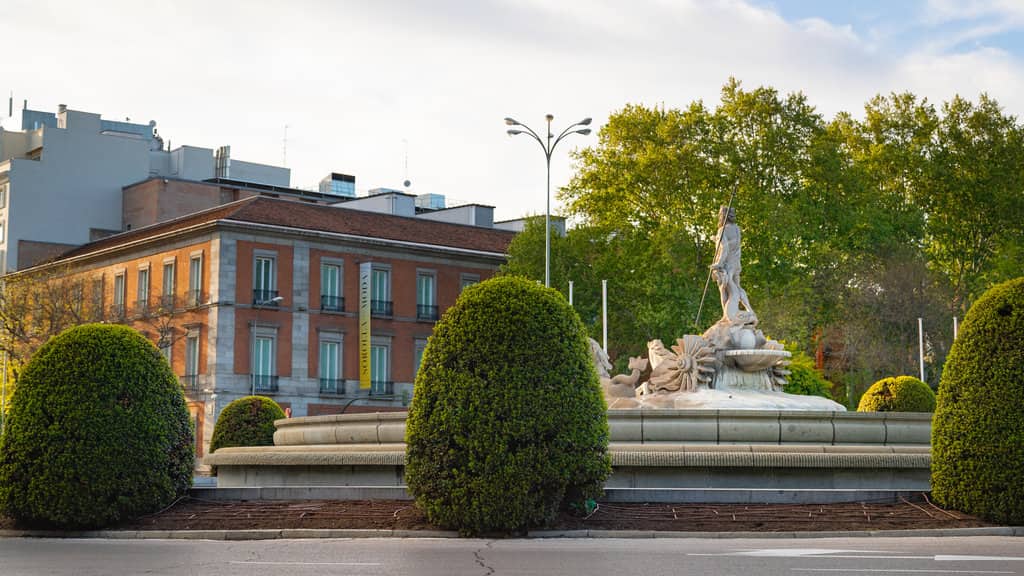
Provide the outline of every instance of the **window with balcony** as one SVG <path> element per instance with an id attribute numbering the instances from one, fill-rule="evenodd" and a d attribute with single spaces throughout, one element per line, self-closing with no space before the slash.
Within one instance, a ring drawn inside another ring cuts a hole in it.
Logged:
<path id="1" fill-rule="evenodd" d="M 418 373 L 418 371 L 422 363 L 423 357 L 428 340 L 419 338 L 414 340 L 414 378 Z"/>
<path id="2" fill-rule="evenodd" d="M 371 345 L 371 395 L 386 395 L 393 394 L 393 383 L 390 379 L 390 343 L 385 344 L 381 343 Z"/>
<path id="3" fill-rule="evenodd" d="M 417 272 L 417 320 L 426 321 L 436 321 L 438 317 L 438 307 L 436 303 L 436 278 L 434 272 L 421 272 Z"/>
<path id="4" fill-rule="evenodd" d="M 320 392 L 326 394 L 344 394 L 344 385 L 341 375 L 342 343 L 340 334 L 322 334 L 319 345 L 319 372 Z"/>
<path id="5" fill-rule="evenodd" d="M 393 316 L 393 304 L 391 299 L 390 268 L 372 268 L 371 283 L 371 314 L 378 316 Z"/>
<path id="6" fill-rule="evenodd" d="M 320 267 L 321 299 L 321 310 L 339 312 L 344 309 L 344 299 L 342 295 L 342 264 L 334 262 L 322 262 Z"/>
<path id="7" fill-rule="evenodd" d="M 276 347 L 276 336 L 263 332 L 258 332 L 253 341 L 252 367 L 251 374 L 253 392 L 275 392 L 278 388 L 278 377 L 276 371 L 275 351 Z"/>
<path id="8" fill-rule="evenodd" d="M 460 292 L 466 288 L 480 282 L 480 276 L 476 274 L 468 274 L 464 273 L 460 275 Z"/>
<path id="9" fill-rule="evenodd" d="M 278 304 L 274 300 L 278 295 L 276 281 L 276 260 L 273 255 L 259 254 L 254 257 L 253 276 L 253 304 L 259 306 L 275 306 Z"/>
<path id="10" fill-rule="evenodd" d="M 187 294 L 187 306 L 192 307 L 200 306 L 203 302 L 202 289 L 203 276 L 202 269 L 202 254 L 194 255 L 190 258 L 189 273 L 189 290 Z"/>
<path id="11" fill-rule="evenodd" d="M 135 307 L 136 313 L 143 315 L 147 315 L 149 308 L 149 304 L 148 299 L 150 286 L 149 277 L 149 267 L 138 269 L 137 280 L 137 291 Z"/>
<path id="12" fill-rule="evenodd" d="M 197 330 L 188 332 L 185 342 L 185 371 L 183 379 L 183 383 L 187 390 L 194 392 L 198 390 L 199 359 L 199 332 Z"/>
<path id="13" fill-rule="evenodd" d="M 126 288 L 125 279 L 125 274 L 122 272 L 115 275 L 114 280 L 114 291 L 113 298 L 112 315 L 114 319 L 122 319 L 125 315 L 125 292 Z"/>
<path id="14" fill-rule="evenodd" d="M 93 320 L 98 321 L 104 319 L 105 285 L 104 280 L 102 276 L 92 280 L 91 296 L 92 298 L 92 310 L 89 312 Z"/>
<path id="15" fill-rule="evenodd" d="M 162 285 L 161 300 L 160 307 L 166 311 L 173 311 L 176 307 L 175 297 L 176 289 L 176 266 L 174 260 L 164 262 L 163 268 Z"/>

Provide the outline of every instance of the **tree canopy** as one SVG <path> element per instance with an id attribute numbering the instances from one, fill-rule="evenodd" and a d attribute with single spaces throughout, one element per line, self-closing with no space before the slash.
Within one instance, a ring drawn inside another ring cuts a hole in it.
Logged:
<path id="1" fill-rule="evenodd" d="M 952 337 L 952 316 L 962 317 L 972 301 L 989 285 L 1024 273 L 1024 127 L 985 94 L 974 103 L 958 96 L 938 107 L 907 92 L 872 98 L 858 117 L 845 111 L 828 120 L 800 93 L 783 95 L 768 86 L 747 90 L 734 78 L 723 87 L 719 104 L 711 109 L 699 100 L 682 109 L 628 105 L 608 118 L 595 146 L 575 151 L 576 175 L 558 194 L 573 225 L 565 236 L 552 239 L 552 285 L 565 293 L 569 279 L 575 283 L 575 305 L 594 336 L 600 333 L 600 281 L 609 280 L 609 349 L 623 365 L 627 356 L 641 354 L 651 338 L 670 339 L 705 328 L 721 316 L 716 296 L 710 294 L 695 325 L 713 254 L 717 209 L 732 200 L 743 235 L 743 282 L 765 330 L 774 337 L 799 342 L 808 353 L 820 344 L 829 358 L 831 379 L 864 387 L 883 375 L 917 372 L 917 317 L 924 318 L 930 367 L 928 379 L 934 384 Z M 506 272 L 543 278 L 543 220 L 531 223 L 512 244 Z"/>

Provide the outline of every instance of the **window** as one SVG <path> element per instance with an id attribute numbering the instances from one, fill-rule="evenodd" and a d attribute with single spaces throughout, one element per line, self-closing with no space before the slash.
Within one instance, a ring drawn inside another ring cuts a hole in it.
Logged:
<path id="1" fill-rule="evenodd" d="M 148 311 L 149 279 L 149 267 L 138 269 L 137 284 L 137 292 L 136 309 L 138 313 L 145 315 Z"/>
<path id="2" fill-rule="evenodd" d="M 423 357 L 427 343 L 427 339 L 415 339 L 414 344 L 414 376 L 417 374 L 422 362 Z"/>
<path id="3" fill-rule="evenodd" d="M 162 341 L 158 343 L 161 354 L 165 359 L 169 365 L 173 367 L 172 360 L 172 343 L 168 340 L 166 341 Z"/>
<path id="4" fill-rule="evenodd" d="M 1 221 L 0 222 L 0 244 L 4 244 L 5 242 L 5 222 Z"/>
<path id="5" fill-rule="evenodd" d="M 176 290 L 175 267 L 175 260 L 164 262 L 163 269 L 161 307 L 166 310 L 170 311 L 175 309 L 175 294 Z"/>
<path id="6" fill-rule="evenodd" d="M 321 310 L 334 311 L 342 311 L 344 308 L 344 299 L 342 295 L 341 289 L 342 267 L 340 263 L 322 262 L 320 267 L 321 299 Z"/>
<path id="7" fill-rule="evenodd" d="M 434 321 L 438 319 L 438 308 L 436 304 L 435 276 L 433 272 L 417 272 L 417 320 Z"/>
<path id="8" fill-rule="evenodd" d="M 188 332 L 185 343 L 185 366 L 184 383 L 187 389 L 193 391 L 198 390 L 197 382 L 199 370 L 199 335 L 198 330 Z"/>
<path id="9" fill-rule="evenodd" d="M 466 288 L 480 282 L 480 276 L 475 274 L 460 274 L 460 292 Z"/>
<path id="10" fill-rule="evenodd" d="M 275 260 L 274 256 L 266 255 L 257 255 L 254 260 L 253 287 L 253 304 L 263 306 L 268 305 L 272 306 L 278 304 L 274 300 L 278 295 L 276 289 Z"/>
<path id="11" fill-rule="evenodd" d="M 105 286 L 103 277 L 93 279 L 91 293 L 92 297 L 92 318 L 98 321 L 102 319 L 104 315 L 104 290 Z"/>
<path id="12" fill-rule="evenodd" d="M 112 312 L 115 318 L 123 318 L 125 314 L 125 274 L 122 272 L 115 275 L 114 281 L 113 307 Z"/>
<path id="13" fill-rule="evenodd" d="M 381 316 L 392 316 L 393 310 L 391 298 L 390 275 L 390 270 L 385 268 L 373 268 L 371 279 L 371 314 Z"/>
<path id="14" fill-rule="evenodd" d="M 277 381 L 275 355 L 275 337 L 262 332 L 255 335 L 253 343 L 253 358 L 252 369 L 253 391 L 273 392 L 277 390 Z"/>
<path id="15" fill-rule="evenodd" d="M 7 203 L 7 198 L 10 185 L 8 180 L 7 182 L 0 183 L 0 209 L 5 208 Z"/>
<path id="16" fill-rule="evenodd" d="M 341 376 L 341 353 L 342 347 L 341 336 L 337 334 L 331 335 L 321 335 L 319 350 L 319 370 L 320 392 L 332 394 L 344 393 L 344 385 Z"/>
<path id="17" fill-rule="evenodd" d="M 190 258 L 189 275 L 189 288 L 187 305 L 192 307 L 201 305 L 203 300 L 202 295 L 202 254 L 194 255 Z"/>
<path id="18" fill-rule="evenodd" d="M 390 344 L 373 344 L 371 347 L 371 395 L 393 394 L 393 384 L 390 380 Z"/>

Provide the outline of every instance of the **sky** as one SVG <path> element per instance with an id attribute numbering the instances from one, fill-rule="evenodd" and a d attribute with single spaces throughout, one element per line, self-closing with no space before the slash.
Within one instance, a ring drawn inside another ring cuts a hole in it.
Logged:
<path id="1" fill-rule="evenodd" d="M 828 119 L 841 110 L 858 115 L 872 95 L 908 90 L 938 105 L 957 94 L 974 100 L 985 91 L 1013 115 L 1024 115 L 1024 0 L 429 0 L 177 0 L 168 3 L 127 0 L 0 0 L 0 38 L 7 51 L 0 65 L 0 96 L 14 96 L 16 118 L 2 120 L 6 129 L 20 129 L 20 107 L 55 112 L 58 104 L 117 120 L 156 121 L 161 136 L 173 146 L 232 147 L 232 158 L 291 167 L 293 187 L 312 188 L 331 171 L 356 175 L 357 192 L 384 186 L 420 194 L 444 194 L 450 201 L 494 205 L 498 221 L 545 212 L 545 162 L 542 147 L 526 136 L 508 137 L 502 118 L 510 116 L 543 133 L 546 114 L 553 114 L 555 132 L 588 116 L 597 130 L 609 116 L 629 104 L 681 108 L 698 99 L 714 109 L 723 83 L 735 76 L 747 89 L 769 85 L 782 93 L 801 92 Z M 552 191 L 568 182 L 573 172 L 570 150 L 596 144 L 595 135 L 573 135 L 558 145 L 551 159 Z"/>

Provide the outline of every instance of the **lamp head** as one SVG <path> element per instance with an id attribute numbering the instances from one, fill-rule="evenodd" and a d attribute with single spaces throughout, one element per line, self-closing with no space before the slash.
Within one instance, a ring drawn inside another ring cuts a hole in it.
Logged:
<path id="1" fill-rule="evenodd" d="M 504 120 L 505 124 L 511 126 L 516 126 L 520 125 L 520 123 L 512 118 L 510 117 L 505 117 Z"/>
<path id="2" fill-rule="evenodd" d="M 585 125 L 590 125 L 592 121 L 592 118 L 589 117 L 585 118 L 577 124 L 587 126 Z"/>
<path id="3" fill-rule="evenodd" d="M 586 129 L 577 130 L 576 133 L 583 135 L 589 135 L 592 131 L 592 130 L 588 128 Z"/>
<path id="4" fill-rule="evenodd" d="M 524 132 L 522 130 L 514 129 L 510 129 L 506 131 L 509 136 L 510 136 L 519 135 L 517 134 L 522 134 Z"/>

